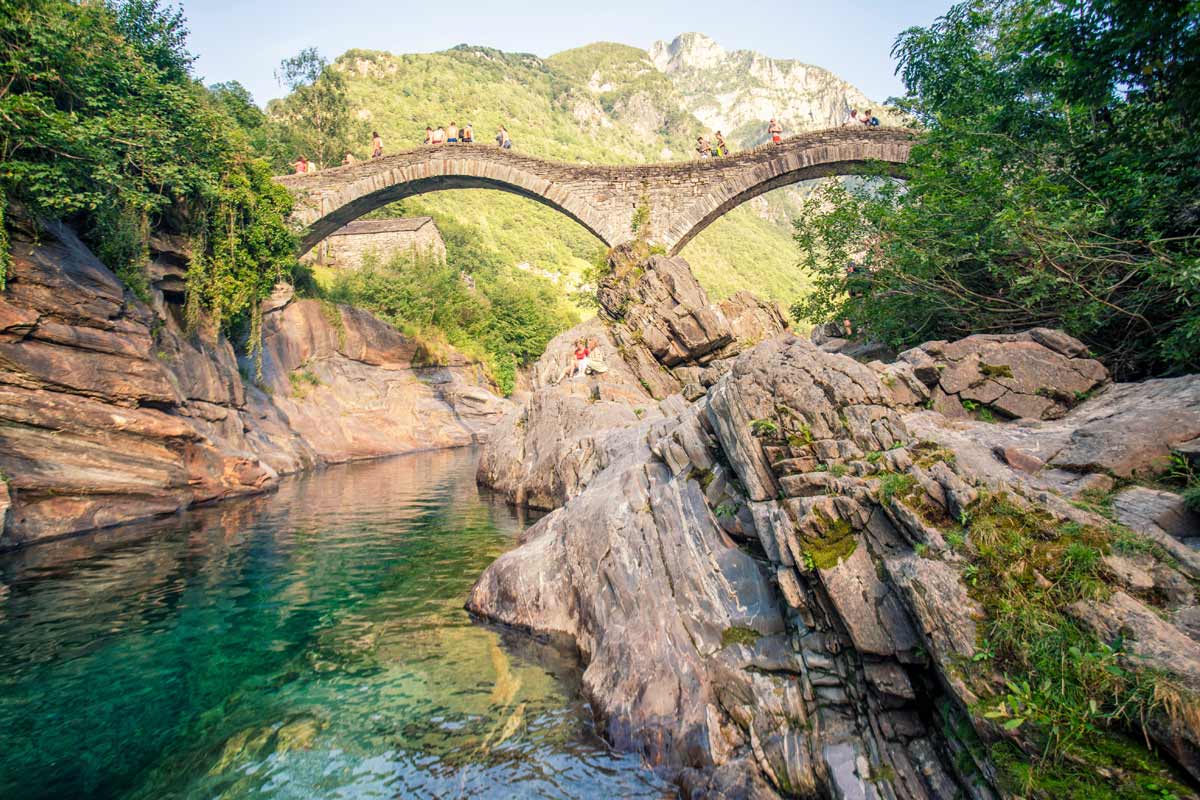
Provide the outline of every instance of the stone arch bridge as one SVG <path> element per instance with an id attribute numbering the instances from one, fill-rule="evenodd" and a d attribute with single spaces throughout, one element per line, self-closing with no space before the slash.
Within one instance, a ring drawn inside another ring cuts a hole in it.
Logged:
<path id="1" fill-rule="evenodd" d="M 641 203 L 650 210 L 644 238 L 675 254 L 710 223 L 733 208 L 767 191 L 808 179 L 865 172 L 877 161 L 892 175 L 901 175 L 915 136 L 906 130 L 884 128 L 871 130 L 836 129 L 812 132 L 719 159 L 622 166 L 600 166 L 549 161 L 490 146 L 457 144 L 428 147 L 312 173 L 276 178 L 298 199 L 292 218 L 303 230 L 301 253 L 306 252 L 335 230 L 375 208 L 414 195 L 455 188 L 489 188 L 507 191 L 541 202 L 573 218 L 610 247 L 634 239 L 633 216 Z"/>

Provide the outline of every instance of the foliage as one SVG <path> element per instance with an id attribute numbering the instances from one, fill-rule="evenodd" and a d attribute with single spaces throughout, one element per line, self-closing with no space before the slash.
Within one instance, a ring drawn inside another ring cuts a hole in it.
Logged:
<path id="1" fill-rule="evenodd" d="M 363 307 L 423 343 L 425 363 L 441 363 L 447 344 L 483 361 L 505 394 L 513 390 L 516 368 L 530 363 L 542 354 L 549 340 L 576 322 L 579 318 L 547 280 L 509 270 L 498 255 L 482 246 L 470 228 L 446 221 L 439 222 L 447 250 L 446 260 L 400 252 L 381 265 L 369 257 L 361 268 L 337 273 L 327 293 L 330 300 Z M 463 278 L 469 275 L 474 287 Z"/>
<path id="2" fill-rule="evenodd" d="M 350 148 L 351 120 L 346 82 L 341 72 L 331 67 L 315 48 L 306 48 L 295 56 L 283 60 L 276 72 L 276 79 L 291 92 L 286 98 L 268 103 L 267 115 L 279 140 L 274 150 L 288 160 L 304 155 L 321 168 L 339 165 L 343 156 Z"/>
<path id="3" fill-rule="evenodd" d="M 752 435 L 756 437 L 767 437 L 776 435 L 779 431 L 779 427 L 777 423 L 768 419 L 756 419 L 751 421 L 750 426 Z"/>
<path id="4" fill-rule="evenodd" d="M 1142 797 L 1110 790 L 1125 780 L 1144 790 L 1147 782 L 1166 787 L 1174 784 L 1151 754 L 1142 748 L 1140 768 L 1121 755 L 1123 769 L 1138 769 L 1131 777 L 1109 764 L 1078 779 L 1081 784 L 1068 795 L 1046 793 L 1044 785 L 1065 764 L 1092 763 L 1104 753 L 1132 746 L 1125 733 L 1140 739 L 1156 714 L 1170 713 L 1183 692 L 1168 679 L 1141 666 L 1127 654 L 1123 641 L 1103 642 L 1077 624 L 1066 609 L 1074 603 L 1103 601 L 1111 591 L 1103 557 L 1113 549 L 1114 530 L 1056 521 L 1046 513 L 1024 507 L 1019 500 L 1004 494 L 984 494 L 965 513 L 970 593 L 985 611 L 980 628 L 986 670 L 996 670 L 1006 677 L 1005 690 L 982 703 L 983 714 L 1009 731 L 1019 730 L 1028 746 L 1025 754 L 1002 748 L 997 759 L 1012 790 L 1048 797 Z"/>
<path id="5" fill-rule="evenodd" d="M 191 235 L 199 244 L 195 256 L 207 278 L 189 281 L 192 308 L 213 304 L 226 318 L 249 312 L 292 261 L 293 239 L 284 223 L 292 205 L 289 197 L 270 182 L 267 166 L 252 159 L 233 121 L 210 93 L 190 77 L 191 57 L 185 50 L 186 29 L 180 13 L 153 0 L 77 4 L 63 0 L 0 1 L 0 73 L 10 77 L 0 94 L 0 191 L 44 216 L 66 219 L 78 228 L 101 259 L 143 297 L 147 294 L 145 271 L 148 236 L 161 228 Z"/>
<path id="6" fill-rule="evenodd" d="M 1164 0 L 1133 4 L 1119 0 L 992 0 L 957 5 L 930 27 L 909 29 L 894 47 L 908 91 L 903 104 L 925 127 L 924 139 L 912 150 L 908 182 L 853 190 L 831 183 L 806 204 L 796 224 L 805 265 L 816 273 L 814 295 L 792 307 L 795 316 L 814 321 L 850 318 L 884 341 L 900 347 L 924 340 L 1051 325 L 1080 337 L 1121 377 L 1194 369 L 1200 366 L 1200 198 L 1200 133 L 1183 112 L 1200 101 L 1200 12 L 1195 5 Z M 844 268 L 850 261 L 863 267 L 851 277 Z"/>

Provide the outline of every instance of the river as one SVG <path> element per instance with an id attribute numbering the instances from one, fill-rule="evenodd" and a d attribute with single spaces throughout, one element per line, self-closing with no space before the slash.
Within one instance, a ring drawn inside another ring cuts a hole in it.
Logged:
<path id="1" fill-rule="evenodd" d="M 462 607 L 470 585 L 491 560 L 513 545 L 526 520 L 474 484 L 475 452 L 456 449 L 337 467 L 286 479 L 276 494 L 200 508 L 169 518 L 34 547 L 0 557 L 0 797 L 15 798 L 664 798 L 675 793 L 632 755 L 613 753 L 597 735 L 586 703 L 579 696 L 580 664 L 568 650 L 472 622 Z"/>

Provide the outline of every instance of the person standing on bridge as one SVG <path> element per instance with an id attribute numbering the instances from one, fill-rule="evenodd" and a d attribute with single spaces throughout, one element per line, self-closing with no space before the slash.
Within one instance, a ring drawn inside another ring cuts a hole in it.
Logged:
<path id="1" fill-rule="evenodd" d="M 768 128 L 768 132 L 771 137 L 771 141 L 776 144 L 781 143 L 783 129 L 776 119 L 772 118 Z"/>
<path id="2" fill-rule="evenodd" d="M 705 139 L 703 135 L 697 137 L 696 151 L 700 159 L 706 159 L 711 157 L 711 151 L 709 145 L 706 139 Z"/>
<path id="3" fill-rule="evenodd" d="M 461 132 L 461 141 L 468 144 L 473 143 L 473 126 L 468 122 L 463 128 Z"/>
<path id="4" fill-rule="evenodd" d="M 458 143 L 459 139 L 459 130 L 455 122 L 451 121 L 447 130 L 447 143 Z"/>
<path id="5" fill-rule="evenodd" d="M 382 156 L 383 152 L 383 143 L 378 131 L 373 131 L 372 136 L 372 151 L 371 158 L 377 158 Z"/>
<path id="6" fill-rule="evenodd" d="M 718 130 L 715 135 L 715 139 L 714 156 L 719 157 L 724 157 L 728 155 L 728 151 L 726 142 L 721 131 Z"/>

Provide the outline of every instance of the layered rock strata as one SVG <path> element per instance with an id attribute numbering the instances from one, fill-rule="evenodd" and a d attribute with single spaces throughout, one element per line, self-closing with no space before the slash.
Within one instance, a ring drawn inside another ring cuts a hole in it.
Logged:
<path id="1" fill-rule="evenodd" d="M 0 470 L 4 476 L 0 549 L 168 512 L 194 504 L 273 488 L 279 475 L 323 463 L 475 442 L 507 406 L 489 392 L 476 367 L 461 361 L 437 368 L 418 366 L 413 343 L 363 312 L 281 297 L 267 306 L 262 379 L 246 380 L 256 366 L 238 363 L 231 345 L 208 325 L 187 333 L 180 308 L 187 247 L 171 237 L 156 237 L 149 273 L 154 282 L 153 309 L 139 300 L 64 226 L 50 223 L 38 229 L 28 220 L 15 224 L 7 290 L 0 295 Z"/>

